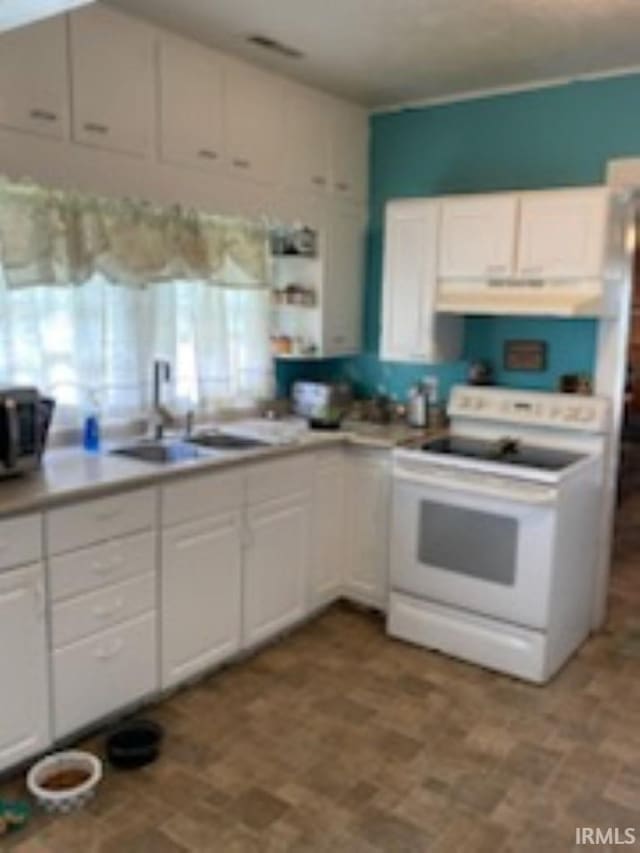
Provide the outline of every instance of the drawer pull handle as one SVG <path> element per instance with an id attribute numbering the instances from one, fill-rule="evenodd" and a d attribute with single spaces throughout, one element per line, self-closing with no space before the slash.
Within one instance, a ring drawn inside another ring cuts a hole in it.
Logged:
<path id="1" fill-rule="evenodd" d="M 101 619 L 107 619 L 112 617 L 124 607 L 124 600 L 120 597 L 110 606 L 97 606 L 93 608 L 93 613 L 96 618 Z"/>
<path id="2" fill-rule="evenodd" d="M 204 159 L 213 160 L 217 159 L 218 155 L 215 151 L 208 149 L 200 149 L 197 156 Z"/>
<path id="3" fill-rule="evenodd" d="M 529 267 L 523 267 L 521 271 L 523 275 L 534 275 L 539 274 L 543 272 L 543 266 L 531 266 Z"/>
<path id="4" fill-rule="evenodd" d="M 233 160 L 233 165 L 238 168 L 246 169 L 250 167 L 250 161 L 246 159 L 239 158 Z"/>
<path id="5" fill-rule="evenodd" d="M 109 130 L 108 126 L 98 123 L 88 122 L 84 124 L 84 128 L 87 132 L 101 134 L 108 134 Z"/>
<path id="6" fill-rule="evenodd" d="M 51 122 L 56 122 L 58 117 L 57 114 L 51 111 L 36 108 L 31 110 L 29 114 L 31 118 L 44 121 Z"/>
<path id="7" fill-rule="evenodd" d="M 95 653 L 95 657 L 101 660 L 107 660 L 114 657 L 123 649 L 124 643 L 122 639 L 117 639 L 111 646 L 110 648 L 104 647 L 97 649 Z"/>

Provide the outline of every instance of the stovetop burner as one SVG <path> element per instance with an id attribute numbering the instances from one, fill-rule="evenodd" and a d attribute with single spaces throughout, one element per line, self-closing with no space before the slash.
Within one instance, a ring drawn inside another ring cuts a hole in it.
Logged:
<path id="1" fill-rule="evenodd" d="M 449 436 L 430 441 L 422 445 L 422 452 L 454 456 L 484 461 L 551 471 L 560 471 L 583 459 L 582 455 L 561 450 L 523 444 L 517 440 L 506 437 L 494 442 L 457 436 Z"/>

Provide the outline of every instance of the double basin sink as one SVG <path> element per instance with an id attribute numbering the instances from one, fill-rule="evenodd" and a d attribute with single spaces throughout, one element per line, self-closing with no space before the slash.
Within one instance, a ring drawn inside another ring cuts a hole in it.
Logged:
<path id="1" fill-rule="evenodd" d="M 174 438 L 160 439 L 144 439 L 113 449 L 110 453 L 152 463 L 168 464 L 209 457 L 218 453 L 250 451 L 269 446 L 265 441 L 217 432 L 208 432 L 199 434 L 181 439 Z"/>

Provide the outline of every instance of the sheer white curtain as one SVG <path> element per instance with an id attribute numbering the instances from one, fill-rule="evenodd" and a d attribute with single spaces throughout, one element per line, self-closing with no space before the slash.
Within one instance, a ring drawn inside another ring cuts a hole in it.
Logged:
<path id="1" fill-rule="evenodd" d="M 8 287 L 0 266 L 0 384 L 32 384 L 56 398 L 58 404 L 57 425 L 77 425 L 90 398 L 96 398 L 106 421 L 129 420 L 148 412 L 151 363 L 154 357 L 165 357 L 173 364 L 172 403 L 180 408 L 194 408 L 201 413 L 214 413 L 218 408 L 245 407 L 272 392 L 272 365 L 269 348 L 269 295 L 267 289 L 227 288 L 197 281 L 172 281 L 141 289 L 114 285 L 98 272 L 81 286 L 50 284 L 13 289 Z"/>

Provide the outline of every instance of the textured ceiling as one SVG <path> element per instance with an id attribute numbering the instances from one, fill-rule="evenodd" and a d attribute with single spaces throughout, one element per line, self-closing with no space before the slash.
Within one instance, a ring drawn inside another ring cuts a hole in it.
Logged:
<path id="1" fill-rule="evenodd" d="M 606 71 L 640 64 L 640 0 L 315 0 L 109 0 L 110 4 L 303 81 L 372 106 L 443 97 L 489 88 L 520 85 L 562 77 Z M 297 60 L 276 57 L 245 43 L 246 35 L 261 33 L 302 50 L 306 58 Z"/>

